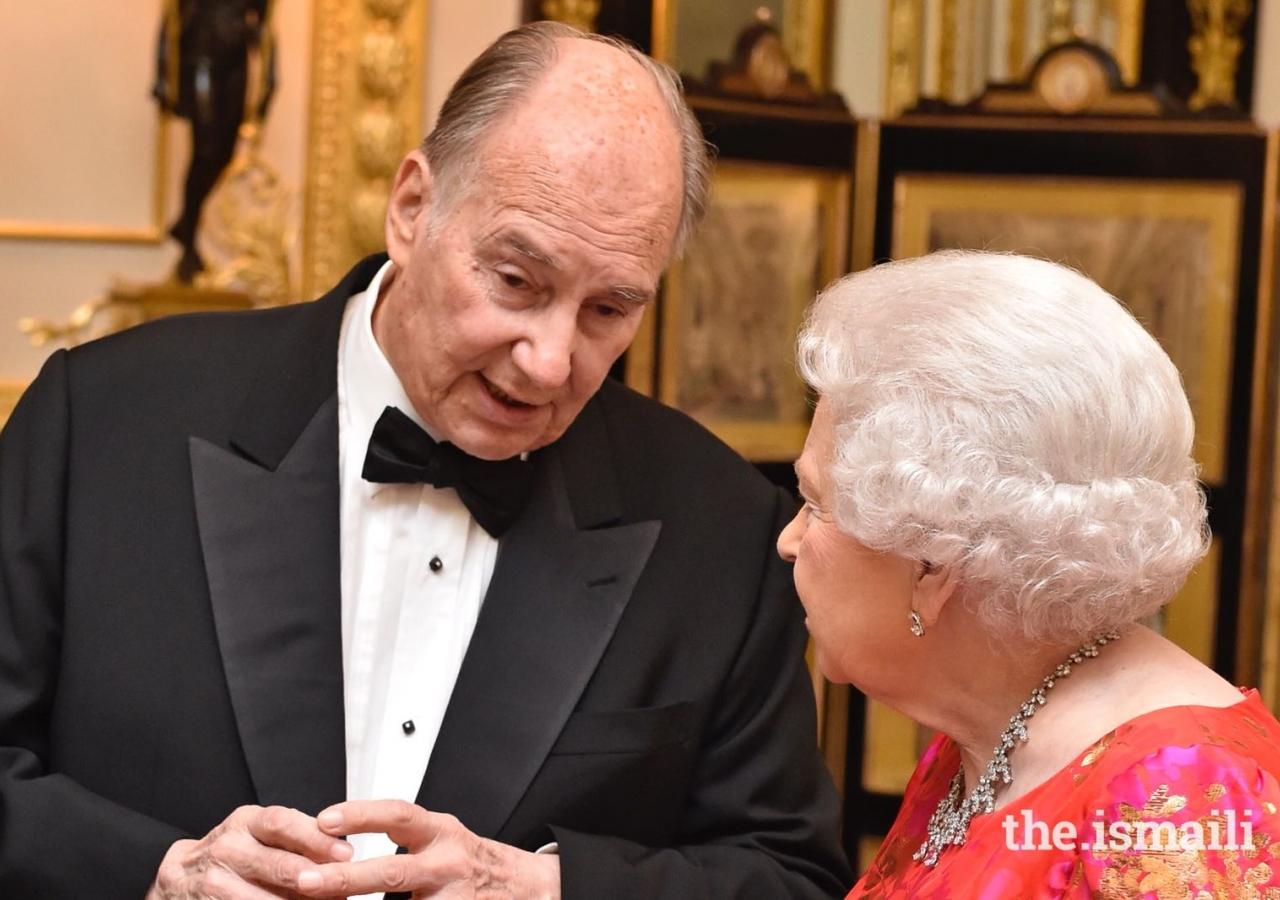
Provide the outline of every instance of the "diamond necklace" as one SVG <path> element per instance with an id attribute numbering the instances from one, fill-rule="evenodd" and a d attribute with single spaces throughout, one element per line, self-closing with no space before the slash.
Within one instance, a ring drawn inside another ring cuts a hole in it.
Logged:
<path id="1" fill-rule="evenodd" d="M 928 822 L 926 840 L 912 857 L 930 867 L 936 865 L 940 854 L 947 846 L 965 844 L 968 825 L 974 815 L 993 812 L 998 779 L 1000 786 L 1010 783 L 1012 779 L 1008 756 L 1017 741 L 1026 742 L 1028 738 L 1026 721 L 1034 715 L 1037 708 L 1045 704 L 1047 692 L 1054 687 L 1056 680 L 1068 676 L 1074 667 L 1086 659 L 1097 657 L 1100 647 L 1121 637 L 1117 632 L 1109 632 L 1080 647 L 1046 677 L 1012 717 L 1008 726 L 1001 735 L 983 774 L 967 798 L 961 799 L 964 779 L 962 766 L 952 779 L 947 796 L 942 800 Z"/>

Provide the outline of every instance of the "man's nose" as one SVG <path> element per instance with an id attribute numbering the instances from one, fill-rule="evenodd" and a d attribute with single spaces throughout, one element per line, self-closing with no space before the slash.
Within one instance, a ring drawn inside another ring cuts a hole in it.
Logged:
<path id="1" fill-rule="evenodd" d="M 785 527 L 779 535 L 777 542 L 777 551 L 784 561 L 795 563 L 800 537 L 803 531 L 803 525 L 800 519 L 804 512 L 802 508 Z"/>
<path id="2" fill-rule="evenodd" d="M 524 335 L 515 342 L 512 351 L 512 360 L 534 386 L 545 389 L 559 388 L 568 381 L 578 335 L 577 309 L 561 308 L 547 309 L 531 317 Z"/>

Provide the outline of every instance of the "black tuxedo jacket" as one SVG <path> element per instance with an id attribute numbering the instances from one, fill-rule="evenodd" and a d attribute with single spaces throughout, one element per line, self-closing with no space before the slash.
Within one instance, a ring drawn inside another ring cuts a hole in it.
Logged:
<path id="1" fill-rule="evenodd" d="M 0 436 L 0 895 L 8 900 L 140 900 L 174 839 L 203 835 L 240 804 L 282 804 L 313 813 L 345 796 L 335 351 L 344 307 L 382 262 L 371 258 L 316 303 L 270 310 L 166 319 L 50 358 Z M 494 575 L 418 797 L 421 806 L 454 814 L 474 832 L 526 848 L 558 840 L 566 899 L 841 897 L 851 881 L 836 836 L 837 800 L 817 755 L 800 609 L 772 542 L 792 510 L 787 498 L 687 418 L 609 383 L 557 443 L 534 454 L 538 483 L 529 510 L 501 541 Z"/>

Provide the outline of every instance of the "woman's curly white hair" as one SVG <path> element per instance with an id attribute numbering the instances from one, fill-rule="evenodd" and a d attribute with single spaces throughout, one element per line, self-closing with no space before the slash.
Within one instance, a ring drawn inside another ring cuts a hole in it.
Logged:
<path id="1" fill-rule="evenodd" d="M 831 476 L 833 513 L 840 527 L 869 547 L 954 570 L 963 596 L 996 637 L 1079 642 L 1150 615 L 1171 598 L 1208 547 L 1205 504 L 1191 453 L 1194 425 L 1179 373 L 1161 347 L 1115 299 L 1086 277 L 1057 264 L 1015 255 L 965 251 L 948 251 L 868 269 L 835 282 L 818 297 L 798 341 L 800 371 L 831 410 L 835 439 Z"/>

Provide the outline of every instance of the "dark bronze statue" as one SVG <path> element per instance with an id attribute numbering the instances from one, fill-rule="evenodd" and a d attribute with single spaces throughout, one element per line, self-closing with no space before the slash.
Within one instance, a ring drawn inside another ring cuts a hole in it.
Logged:
<path id="1" fill-rule="evenodd" d="M 182 213 L 169 231 L 184 250 L 175 272 L 177 279 L 187 284 L 205 267 L 196 247 L 196 234 L 202 208 L 219 177 L 234 157 L 238 135 L 248 112 L 254 122 L 264 118 L 275 87 L 274 47 L 267 24 L 270 0 L 168 0 L 159 40 L 156 83 L 153 93 L 164 110 L 191 121 L 192 153 L 185 181 Z M 255 84 L 250 83 L 251 59 L 260 59 Z"/>

